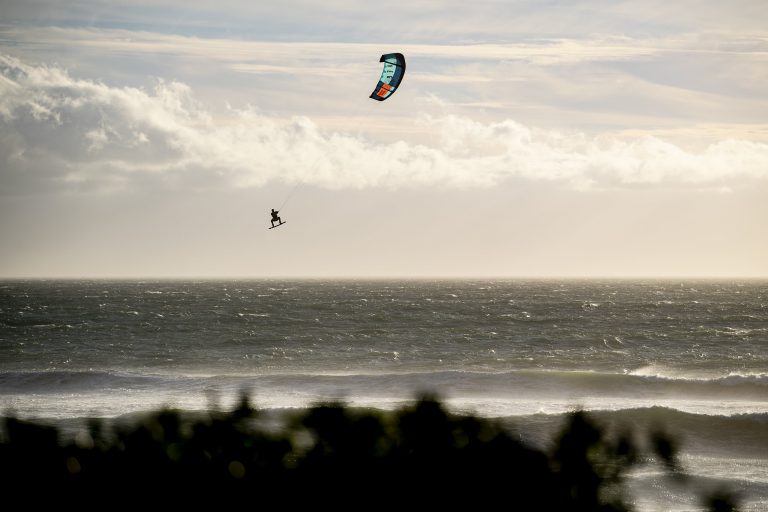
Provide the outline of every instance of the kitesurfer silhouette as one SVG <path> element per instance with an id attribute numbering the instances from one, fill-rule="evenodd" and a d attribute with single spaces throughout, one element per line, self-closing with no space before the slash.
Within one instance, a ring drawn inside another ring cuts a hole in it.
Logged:
<path id="1" fill-rule="evenodd" d="M 279 212 L 272 208 L 271 211 L 271 215 L 272 217 L 271 222 L 273 228 L 276 221 L 280 224 L 283 224 L 281 219 L 278 215 Z"/>

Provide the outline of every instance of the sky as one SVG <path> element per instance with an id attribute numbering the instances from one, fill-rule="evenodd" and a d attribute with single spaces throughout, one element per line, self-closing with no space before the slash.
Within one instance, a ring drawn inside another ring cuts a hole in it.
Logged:
<path id="1" fill-rule="evenodd" d="M 363 278 L 565 277 L 764 278 L 768 276 L 768 17 L 765 0 L 643 0 L 514 0 L 357 2 L 342 0 L 311 0 L 190 2 L 177 0 L 0 0 L 0 278 Z M 382 70 L 381 54 L 403 52 L 408 66 L 401 87 L 385 102 L 369 99 Z M 270 208 L 278 209 L 286 224 L 270 231 Z"/>

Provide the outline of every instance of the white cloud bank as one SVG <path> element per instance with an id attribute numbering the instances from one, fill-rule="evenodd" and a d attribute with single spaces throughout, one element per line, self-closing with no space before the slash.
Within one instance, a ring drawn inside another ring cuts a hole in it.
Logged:
<path id="1" fill-rule="evenodd" d="M 287 120 L 266 116 L 255 109 L 232 109 L 227 119 L 215 119 L 194 97 L 190 87 L 178 82 L 158 82 L 154 90 L 112 86 L 73 77 L 60 67 L 28 64 L 14 57 L 0 55 L 0 189 L 7 192 L 31 192 L 58 187 L 85 189 L 118 189 L 143 186 L 147 182 L 175 188 L 208 186 L 259 187 L 278 180 L 330 188 L 400 187 L 405 186 L 493 186 L 509 179 L 560 181 L 579 188 L 692 185 L 706 187 L 730 187 L 746 180 L 768 180 L 768 144 L 743 140 L 722 140 L 694 153 L 655 137 L 588 136 L 581 134 L 532 129 L 514 121 L 483 123 L 450 115 L 439 118 L 420 116 L 417 121 L 437 135 L 433 146 L 403 142 L 382 144 L 347 134 L 321 132 L 309 118 L 297 117 Z"/>

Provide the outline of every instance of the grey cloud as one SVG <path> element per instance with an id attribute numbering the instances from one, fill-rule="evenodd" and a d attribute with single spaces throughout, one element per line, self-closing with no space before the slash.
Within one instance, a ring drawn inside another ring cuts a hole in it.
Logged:
<path id="1" fill-rule="evenodd" d="M 294 40 L 300 37 L 316 41 L 341 40 L 352 41 L 397 39 L 401 41 L 423 42 L 460 41 L 464 43 L 512 38 L 521 35 L 540 37 L 569 37 L 586 34 L 620 32 L 624 34 L 661 34 L 686 31 L 691 27 L 704 27 L 710 30 L 731 26 L 735 32 L 765 28 L 765 3 L 761 0 L 733 0 L 728 2 L 691 0 L 672 2 L 661 0 L 634 1 L 630 0 L 577 0 L 566 2 L 531 0 L 480 0 L 473 2 L 454 0 L 428 1 L 389 0 L 385 7 L 377 3 L 341 1 L 284 0 L 280 2 L 256 2 L 245 0 L 222 0 L 212 3 L 175 0 L 151 1 L 117 0 L 80 0 L 63 3 L 55 0 L 4 1 L 3 16 L 7 23 L 70 26 L 77 24 L 101 28 L 160 29 L 180 34 L 192 34 L 213 37 L 225 35 L 240 38 L 258 38 L 274 40 Z"/>

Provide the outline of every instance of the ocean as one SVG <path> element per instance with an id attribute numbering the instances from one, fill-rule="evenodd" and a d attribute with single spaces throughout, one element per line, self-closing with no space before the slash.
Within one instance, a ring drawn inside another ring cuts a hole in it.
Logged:
<path id="1" fill-rule="evenodd" d="M 244 391 L 259 410 L 286 411 L 337 399 L 349 405 L 391 410 L 412 402 L 421 393 L 432 392 L 452 411 L 504 420 L 531 444 L 545 446 L 567 413 L 582 408 L 607 425 L 628 425 L 640 429 L 660 426 L 678 440 L 685 479 L 671 480 L 658 466 L 637 470 L 628 485 L 638 511 L 701 511 L 700 491 L 724 488 L 736 494 L 744 511 L 768 511 L 768 280 L 319 280 L 8 280 L 0 281 L 0 406 L 6 415 L 66 422 L 88 417 L 114 418 L 163 407 L 197 410 L 230 407 Z"/>

